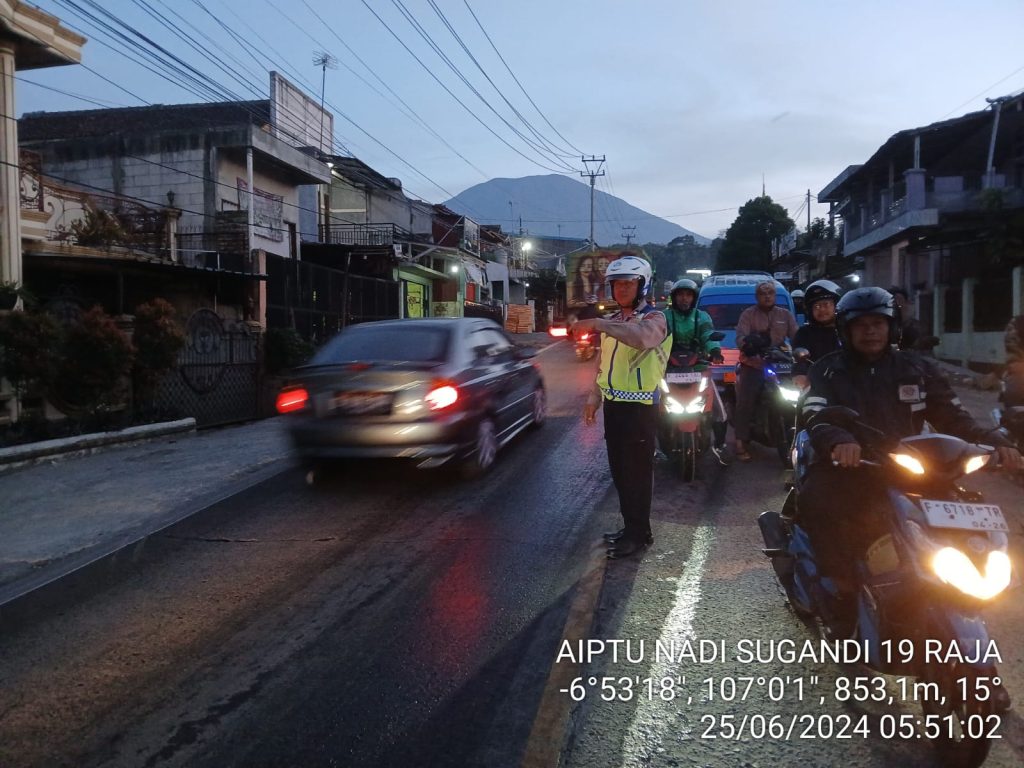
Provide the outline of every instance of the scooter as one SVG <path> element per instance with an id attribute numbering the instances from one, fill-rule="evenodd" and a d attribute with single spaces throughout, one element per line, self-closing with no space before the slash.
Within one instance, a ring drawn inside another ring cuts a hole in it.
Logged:
<path id="1" fill-rule="evenodd" d="M 794 355 L 787 347 L 771 347 L 762 355 L 763 363 L 764 383 L 758 399 L 751 425 L 751 436 L 753 440 L 775 449 L 784 466 L 788 467 L 790 463 L 790 449 L 793 443 L 800 390 L 792 384 L 792 373 Z"/>
<path id="2" fill-rule="evenodd" d="M 714 387 L 708 359 L 702 358 L 696 350 L 685 350 L 672 353 L 660 386 L 662 394 L 660 409 L 659 442 L 678 477 L 686 483 L 695 480 L 698 459 L 710 446 L 714 430 L 713 419 L 716 404 L 712 391 Z M 709 338 L 713 341 L 721 341 L 725 334 L 715 331 Z M 723 431 L 726 427 L 725 416 L 723 411 L 719 422 Z M 723 434 L 716 437 L 716 443 L 725 438 Z"/>
<path id="3" fill-rule="evenodd" d="M 1009 696 L 999 680 L 989 635 L 981 610 L 1011 585 L 1012 568 L 1007 549 L 1007 522 L 998 506 L 982 503 L 981 494 L 958 487 L 957 479 L 990 464 L 995 449 L 934 432 L 893 441 L 859 420 L 858 413 L 843 407 L 825 407 L 811 418 L 808 424 L 833 423 L 852 433 L 865 449 L 861 467 L 850 472 L 871 472 L 886 490 L 886 532 L 856 559 L 856 623 L 840 615 L 838 590 L 831 578 L 820 576 L 811 542 L 799 523 L 799 495 L 814 457 L 807 431 L 799 432 L 794 449 L 794 483 L 781 512 L 765 511 L 758 519 L 768 558 L 793 610 L 823 631 L 825 640 L 835 642 L 851 637 L 866 650 L 866 665 L 884 674 L 917 677 L 924 717 L 916 720 L 918 731 L 935 744 L 941 764 L 951 766 L 978 766 L 984 762 L 1002 711 L 1009 707 Z"/>

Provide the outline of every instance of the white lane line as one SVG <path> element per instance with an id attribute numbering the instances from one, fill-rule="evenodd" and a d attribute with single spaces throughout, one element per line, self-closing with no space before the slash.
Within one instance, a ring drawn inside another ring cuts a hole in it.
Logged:
<path id="1" fill-rule="evenodd" d="M 638 699 L 632 720 L 624 738 L 622 757 L 622 767 L 649 766 L 652 758 L 658 754 L 667 736 L 677 740 L 682 726 L 678 711 L 681 702 L 665 701 L 657 696 L 649 699 L 645 692 Z M 659 640 L 663 647 L 670 647 L 673 641 L 678 648 L 687 640 L 694 641 L 694 621 L 701 594 L 701 583 L 706 561 L 714 539 L 714 532 L 712 526 L 702 525 L 695 530 L 690 556 L 679 580 L 672 609 L 666 618 Z M 648 674 L 653 680 L 678 676 L 678 664 L 663 659 L 654 661 Z"/>

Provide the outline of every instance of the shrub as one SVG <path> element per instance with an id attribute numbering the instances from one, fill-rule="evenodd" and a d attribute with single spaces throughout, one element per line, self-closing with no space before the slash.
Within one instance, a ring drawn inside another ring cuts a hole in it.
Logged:
<path id="1" fill-rule="evenodd" d="M 56 358 L 60 347 L 61 327 L 53 317 L 41 312 L 13 312 L 0 316 L 0 376 L 5 376 L 20 393 L 34 388 L 45 392 L 53 381 L 57 362 Z"/>
<path id="2" fill-rule="evenodd" d="M 80 321 L 66 327 L 53 392 L 61 409 L 79 410 L 94 414 L 104 407 L 116 404 L 124 397 L 123 383 L 131 370 L 133 355 L 131 342 L 110 317 L 100 307 L 96 306 L 82 314 Z"/>
<path id="3" fill-rule="evenodd" d="M 304 363 L 312 356 L 314 349 L 312 345 L 301 337 L 294 328 L 272 328 L 267 330 L 265 337 L 265 362 L 268 374 L 276 374 Z"/>
<path id="4" fill-rule="evenodd" d="M 133 382 L 137 401 L 145 402 L 151 399 L 162 377 L 175 368 L 179 354 L 185 343 L 185 334 L 176 321 L 176 311 L 170 303 L 163 299 L 158 298 L 135 307 L 135 324 L 132 342 L 134 347 Z"/>

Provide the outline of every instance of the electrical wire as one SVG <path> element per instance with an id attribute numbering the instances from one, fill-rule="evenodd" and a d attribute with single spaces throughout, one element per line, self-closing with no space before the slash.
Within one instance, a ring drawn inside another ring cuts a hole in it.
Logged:
<path id="1" fill-rule="evenodd" d="M 533 106 L 548 125 L 575 153 L 580 155 L 587 154 L 576 148 L 564 135 L 562 135 L 558 130 L 548 119 L 528 93 L 496 46 L 492 39 L 469 4 L 468 0 L 464 0 L 464 4 L 485 37 L 498 57 L 520 89 Z"/>

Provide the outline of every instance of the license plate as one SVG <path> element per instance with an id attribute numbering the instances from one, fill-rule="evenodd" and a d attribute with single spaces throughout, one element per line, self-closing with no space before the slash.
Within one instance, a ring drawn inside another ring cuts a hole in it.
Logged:
<path id="1" fill-rule="evenodd" d="M 987 504 L 978 504 L 922 499 L 921 503 L 929 524 L 935 527 L 982 531 L 996 531 L 1009 532 L 1009 527 L 999 506 Z"/>
<path id="2" fill-rule="evenodd" d="M 777 373 L 789 373 L 792 369 L 792 363 L 773 363 L 772 366 Z"/>
<path id="3" fill-rule="evenodd" d="M 678 372 L 676 373 L 667 373 L 665 378 L 668 383 L 695 383 L 700 381 L 702 377 L 702 372 Z"/>
<path id="4" fill-rule="evenodd" d="M 390 413 L 392 395 L 387 393 L 346 392 L 335 393 L 330 402 L 331 412 L 353 415 L 378 415 Z"/>

